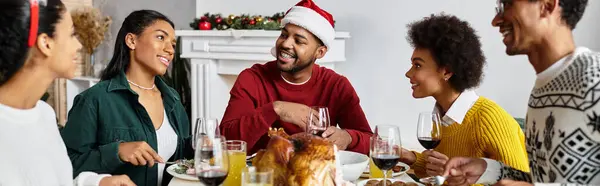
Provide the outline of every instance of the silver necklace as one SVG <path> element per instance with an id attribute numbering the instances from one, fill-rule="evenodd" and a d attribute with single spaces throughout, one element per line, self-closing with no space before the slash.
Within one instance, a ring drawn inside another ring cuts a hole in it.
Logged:
<path id="1" fill-rule="evenodd" d="M 149 88 L 141 86 L 129 80 L 127 80 L 129 83 L 141 89 L 146 90 L 152 90 L 154 89 L 156 85 L 154 83 L 153 86 Z"/>

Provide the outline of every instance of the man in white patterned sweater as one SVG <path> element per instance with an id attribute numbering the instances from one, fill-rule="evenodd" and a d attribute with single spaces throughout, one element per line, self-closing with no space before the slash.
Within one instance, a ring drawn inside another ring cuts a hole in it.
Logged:
<path id="1" fill-rule="evenodd" d="M 600 185 L 600 103 L 600 54 L 583 47 L 575 47 L 572 31 L 582 16 L 587 5 L 587 0 L 498 0 L 497 14 L 492 21 L 493 26 L 498 27 L 504 37 L 503 41 L 508 55 L 526 54 L 538 75 L 529 99 L 525 130 L 527 151 L 530 163 L 531 173 L 524 173 L 493 160 L 461 157 L 451 159 L 446 163 L 445 173 L 449 185 L 463 185 L 477 183 L 503 185 Z"/>

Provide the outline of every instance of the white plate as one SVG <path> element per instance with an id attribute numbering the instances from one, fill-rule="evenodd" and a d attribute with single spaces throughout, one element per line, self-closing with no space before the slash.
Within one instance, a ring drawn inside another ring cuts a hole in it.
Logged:
<path id="1" fill-rule="evenodd" d="M 179 174 L 174 171 L 174 169 L 178 168 L 178 166 L 177 164 L 173 164 L 167 168 L 167 172 L 174 177 L 181 179 L 192 181 L 198 181 L 200 180 L 196 177 L 192 175 L 184 174 Z"/>
<path id="2" fill-rule="evenodd" d="M 394 177 L 399 176 L 405 173 L 409 170 L 410 170 L 410 166 L 402 162 L 400 162 L 396 165 L 398 166 L 402 166 L 406 170 L 398 172 L 393 172 L 391 177 Z M 371 165 L 367 165 L 366 169 L 363 172 L 360 177 L 361 178 L 370 178 L 370 170 L 369 166 Z"/>
<path id="3" fill-rule="evenodd" d="M 406 183 L 411 183 L 409 182 L 415 183 L 419 186 L 424 186 L 423 184 L 412 181 L 407 181 L 400 179 L 386 179 L 388 180 L 392 182 L 392 183 L 398 181 L 400 181 Z M 376 180 L 381 181 L 382 179 L 383 178 L 379 178 L 375 179 L 371 179 L 363 180 L 357 183 L 356 186 L 365 186 L 368 181 L 372 180 Z"/>

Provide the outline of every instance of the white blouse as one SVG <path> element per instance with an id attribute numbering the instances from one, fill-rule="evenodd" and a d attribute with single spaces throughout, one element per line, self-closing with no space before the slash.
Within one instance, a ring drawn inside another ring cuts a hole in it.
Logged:
<path id="1" fill-rule="evenodd" d="M 175 152 L 178 144 L 177 135 L 174 130 L 169 121 L 165 110 L 163 122 L 160 128 L 156 130 L 158 154 L 166 161 L 171 158 Z M 158 185 L 161 185 L 163 177 L 163 173 L 165 169 L 165 164 L 158 164 Z"/>

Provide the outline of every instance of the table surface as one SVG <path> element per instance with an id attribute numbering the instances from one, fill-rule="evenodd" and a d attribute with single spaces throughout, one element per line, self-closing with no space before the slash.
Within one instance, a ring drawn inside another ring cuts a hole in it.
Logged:
<path id="1" fill-rule="evenodd" d="M 191 181 L 173 177 L 168 186 L 198 186 L 205 185 L 197 181 Z M 414 170 L 413 169 L 409 169 L 406 173 L 393 177 L 393 179 L 398 179 L 407 182 L 416 182 L 413 178 L 408 175 L 409 174 L 414 174 Z M 352 183 L 356 184 L 361 181 L 365 180 L 369 180 L 366 178 L 360 178 Z"/>
<path id="2" fill-rule="evenodd" d="M 177 178 L 174 177 L 171 181 L 168 186 L 197 186 L 204 185 L 198 181 L 190 181 Z M 407 182 L 415 180 L 413 179 L 409 176 L 409 175 L 405 173 L 398 176 L 394 177 L 394 179 L 399 179 Z M 364 178 L 360 178 L 354 182 L 355 184 L 363 180 L 368 180 Z"/>

